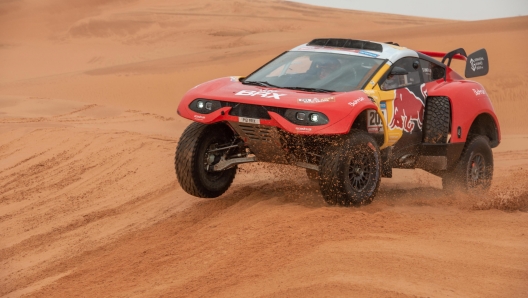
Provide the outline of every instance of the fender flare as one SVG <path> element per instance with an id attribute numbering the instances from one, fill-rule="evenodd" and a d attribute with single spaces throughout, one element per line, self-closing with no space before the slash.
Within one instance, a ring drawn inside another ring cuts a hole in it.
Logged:
<path id="1" fill-rule="evenodd" d="M 473 120 L 469 129 L 469 135 L 476 134 L 485 136 L 489 138 L 491 148 L 494 148 L 498 146 L 500 142 L 500 128 L 495 118 L 489 113 L 483 112 L 476 116 Z"/>
<path id="2" fill-rule="evenodd" d="M 379 107 L 373 104 L 372 106 L 365 106 L 354 115 L 354 120 L 350 123 L 350 127 L 348 133 L 358 121 L 361 121 L 362 116 L 360 115 L 365 114 L 366 121 L 368 121 L 368 116 L 367 114 L 369 110 L 371 110 L 375 111 L 380 118 L 382 123 L 383 132 L 383 143 L 379 144 L 380 149 L 383 149 L 389 146 L 386 145 L 388 142 L 388 124 L 384 116 Z M 367 129 L 364 130 L 368 133 L 371 134 Z"/>

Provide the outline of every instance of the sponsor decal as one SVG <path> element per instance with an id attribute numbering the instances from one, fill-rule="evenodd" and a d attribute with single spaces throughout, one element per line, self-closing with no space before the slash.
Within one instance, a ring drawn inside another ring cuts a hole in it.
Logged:
<path id="1" fill-rule="evenodd" d="M 375 84 L 376 83 L 372 80 L 371 79 L 370 83 L 373 87 Z"/>
<path id="2" fill-rule="evenodd" d="M 298 131 L 311 131 L 312 129 L 313 128 L 303 127 L 296 127 L 294 128 Z"/>
<path id="3" fill-rule="evenodd" d="M 383 132 L 383 122 L 379 114 L 374 110 L 368 110 L 367 115 L 367 129 L 369 133 L 374 133 Z M 386 119 L 386 110 L 382 110 L 382 114 L 385 119 Z"/>
<path id="4" fill-rule="evenodd" d="M 429 68 L 422 68 L 423 73 L 427 74 L 431 73 L 431 69 Z"/>
<path id="5" fill-rule="evenodd" d="M 410 88 L 400 88 L 395 90 L 395 98 L 393 106 L 393 115 L 389 125 L 389 129 L 400 129 L 406 132 L 411 133 L 417 125 L 421 131 L 423 120 L 424 100 L 427 96 L 427 91 L 425 88 L 425 83 L 419 86 L 419 90 L 412 90 Z"/>
<path id="6" fill-rule="evenodd" d="M 368 56 L 375 58 L 379 56 L 379 54 L 377 54 L 370 52 L 362 50 L 359 50 L 361 51 L 357 51 L 359 52 L 357 53 Z"/>
<path id="7" fill-rule="evenodd" d="M 260 119 L 252 118 L 243 117 L 239 117 L 239 122 L 253 124 L 260 124 Z"/>
<path id="8" fill-rule="evenodd" d="M 371 90 L 362 90 L 369 98 L 372 102 L 375 102 L 375 100 L 378 100 L 378 96 L 377 96 L 375 91 Z"/>
<path id="9" fill-rule="evenodd" d="M 353 107 L 364 100 L 366 99 L 364 97 L 360 97 L 353 101 L 348 103 L 349 105 Z"/>
<path id="10" fill-rule="evenodd" d="M 484 68 L 483 63 L 484 58 L 482 57 L 478 57 L 474 59 L 471 59 L 470 61 L 471 68 L 474 72 L 476 71 Z"/>
<path id="11" fill-rule="evenodd" d="M 199 115 L 194 115 L 194 119 L 198 120 L 202 120 L 206 118 L 205 116 Z"/>
<path id="12" fill-rule="evenodd" d="M 328 97 L 326 98 L 302 98 L 298 99 L 298 102 L 303 103 L 318 103 L 331 102 L 335 102 L 335 97 Z"/>
<path id="13" fill-rule="evenodd" d="M 269 98 L 280 99 L 280 97 L 286 95 L 284 94 L 280 94 L 273 91 L 275 90 L 273 90 L 262 89 L 257 91 L 247 90 L 242 90 L 236 93 L 235 94 L 235 95 L 240 96 L 250 96 L 254 97 L 255 96 L 259 96 L 263 98 Z"/>
<path id="14" fill-rule="evenodd" d="M 484 89 L 472 89 L 476 96 L 481 95 L 485 95 L 486 93 Z"/>
<path id="15" fill-rule="evenodd" d="M 382 109 L 386 109 L 386 102 L 381 102 L 380 105 L 381 110 Z"/>
<path id="16" fill-rule="evenodd" d="M 356 49 L 343 48 L 340 48 L 341 51 L 343 51 L 357 53 L 360 51 Z"/>

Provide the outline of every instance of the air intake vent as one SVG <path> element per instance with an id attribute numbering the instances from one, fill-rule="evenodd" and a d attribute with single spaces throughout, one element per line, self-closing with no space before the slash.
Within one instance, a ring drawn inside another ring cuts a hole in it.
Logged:
<path id="1" fill-rule="evenodd" d="M 383 45 L 376 43 L 367 41 L 347 39 L 315 39 L 310 42 L 306 45 L 315 46 L 340 47 L 345 48 L 360 49 L 374 51 L 379 52 L 383 52 Z"/>
<path id="2" fill-rule="evenodd" d="M 252 118 L 263 119 L 271 119 L 266 109 L 262 106 L 253 105 L 245 104 L 237 104 L 229 111 L 229 115 Z"/>

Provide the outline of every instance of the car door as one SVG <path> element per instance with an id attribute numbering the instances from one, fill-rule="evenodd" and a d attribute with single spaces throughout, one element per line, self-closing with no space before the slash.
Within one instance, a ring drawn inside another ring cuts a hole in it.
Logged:
<path id="1" fill-rule="evenodd" d="M 422 139 L 422 131 L 425 101 L 427 94 L 427 90 L 424 82 L 419 58 L 415 57 L 405 57 L 395 62 L 384 75 L 378 84 L 379 88 L 380 108 L 385 116 L 390 140 L 394 141 L 394 145 L 392 151 L 393 155 L 397 160 L 407 155 L 417 155 Z"/>

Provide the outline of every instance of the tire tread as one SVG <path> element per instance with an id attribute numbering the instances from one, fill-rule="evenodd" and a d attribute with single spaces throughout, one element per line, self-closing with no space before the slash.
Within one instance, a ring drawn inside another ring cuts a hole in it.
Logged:
<path id="1" fill-rule="evenodd" d="M 349 134 L 346 139 L 342 139 L 335 144 L 328 147 L 320 162 L 320 178 L 319 182 L 321 192 L 326 202 L 330 205 L 355 206 L 369 204 L 375 196 L 379 187 L 381 176 L 381 161 L 379 148 L 376 148 L 379 171 L 375 182 L 375 187 L 369 195 L 364 195 L 361 197 L 352 197 L 348 194 L 343 180 L 344 174 L 342 168 L 347 159 L 345 154 L 350 154 L 351 147 L 354 146 L 354 142 L 370 142 L 376 144 L 374 139 L 364 131 L 358 130 L 352 130 Z"/>
<path id="2" fill-rule="evenodd" d="M 211 198 L 218 197 L 227 190 L 234 180 L 234 174 L 230 179 L 224 189 L 219 191 L 212 191 L 204 187 L 200 182 L 199 174 L 197 169 L 198 165 L 195 162 L 201 140 L 211 127 L 211 125 L 207 125 L 196 122 L 193 122 L 185 129 L 181 136 L 176 149 L 174 164 L 177 179 L 181 187 L 188 193 L 194 196 L 204 198 Z"/>
<path id="3" fill-rule="evenodd" d="M 448 97 L 428 97 L 426 103 L 424 119 L 424 143 L 436 144 L 437 143 L 447 143 L 450 130 L 451 110 L 450 102 Z"/>
<path id="4" fill-rule="evenodd" d="M 485 136 L 477 135 L 472 137 L 469 141 L 467 141 L 461 154 L 460 159 L 453 170 L 448 171 L 443 175 L 442 180 L 442 184 L 443 188 L 446 193 L 452 193 L 456 190 L 468 190 L 466 176 L 466 163 L 470 157 L 468 151 L 471 150 L 475 150 L 474 147 L 481 143 L 481 146 L 487 146 L 486 151 L 488 151 L 490 160 L 487 165 L 490 172 L 489 182 L 487 186 L 486 184 L 485 190 L 489 189 L 491 184 L 491 180 L 493 175 L 493 157 L 491 149 L 489 145 L 489 139 Z"/>

